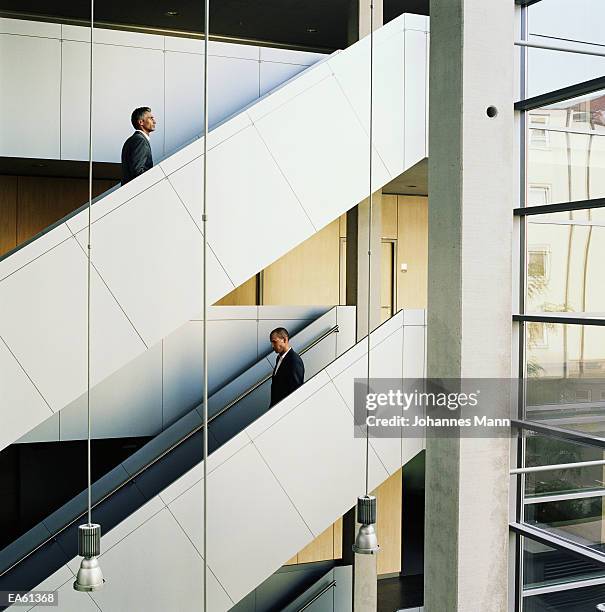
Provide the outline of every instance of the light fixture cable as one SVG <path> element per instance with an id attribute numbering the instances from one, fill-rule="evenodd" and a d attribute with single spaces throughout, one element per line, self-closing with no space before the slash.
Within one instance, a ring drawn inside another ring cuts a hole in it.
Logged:
<path id="1" fill-rule="evenodd" d="M 370 80 L 369 85 L 369 195 L 368 218 L 368 258 L 367 291 L 367 393 L 370 393 L 370 356 L 371 340 L 370 336 L 371 332 L 371 291 L 372 287 L 371 282 L 372 247 L 373 193 L 372 185 L 373 175 L 373 73 L 374 31 L 374 4 L 372 0 L 370 3 L 370 59 L 369 76 Z M 365 468 L 365 495 L 369 496 L 369 426 L 366 418 L 366 445 Z"/>
<path id="2" fill-rule="evenodd" d="M 203 238 L 203 260 L 202 264 L 203 304 L 202 328 L 203 340 L 203 421 L 204 425 L 203 430 L 203 608 L 204 612 L 208 612 L 208 600 L 207 577 L 208 572 L 207 555 L 207 538 L 208 506 L 207 502 L 208 450 L 208 398 L 207 323 L 208 312 L 207 299 L 207 174 L 208 130 L 209 120 L 208 103 L 209 99 L 208 64 L 210 17 L 210 0 L 205 0 L 204 23 L 204 86 L 203 97 L 204 109 L 203 160 L 202 228 Z"/>
<path id="3" fill-rule="evenodd" d="M 93 111 L 93 84 L 94 32 L 94 0 L 91 0 L 90 53 L 89 64 L 89 148 L 88 197 L 87 244 L 87 468 L 88 490 L 88 525 L 92 524 L 91 516 L 92 504 L 91 436 L 91 319 L 91 284 L 92 274 L 91 252 L 92 248 L 91 235 L 91 214 L 93 187 L 93 129 L 92 125 Z"/>

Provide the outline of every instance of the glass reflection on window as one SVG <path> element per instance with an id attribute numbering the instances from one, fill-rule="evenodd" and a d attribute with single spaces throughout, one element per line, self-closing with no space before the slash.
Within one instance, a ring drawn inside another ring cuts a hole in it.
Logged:
<path id="1" fill-rule="evenodd" d="M 605 381 L 605 326 L 563 324 L 546 322 L 533 322 L 526 325 L 526 351 L 527 377 L 537 379 L 580 378 L 584 379 Z M 601 398 L 601 390 L 589 391 L 586 385 L 577 391 L 577 399 L 581 400 L 583 395 L 598 393 L 598 397 L 591 397 L 591 401 L 595 400 L 604 401 L 605 397 Z"/>
<path id="2" fill-rule="evenodd" d="M 605 93 L 594 94 L 530 111 L 528 116 L 527 175 L 527 202 L 529 206 L 591 199 L 605 197 Z"/>
<path id="3" fill-rule="evenodd" d="M 571 2 L 567 0 L 542 0 L 528 8 L 528 25 L 530 34 L 545 37 L 605 45 L 605 36 L 602 25 L 605 20 L 605 3 L 601 0 L 575 0 Z"/>
<path id="4" fill-rule="evenodd" d="M 605 313 L 605 286 L 603 268 L 605 261 L 605 218 L 603 209 L 585 209 L 576 211 L 531 216 L 527 218 L 526 285 L 526 312 L 593 313 Z M 538 333 L 532 325 L 533 336 L 543 336 L 547 331 Z"/>
<path id="5" fill-rule="evenodd" d="M 566 590 L 560 590 L 548 593 L 543 593 L 524 597 L 523 602 L 523 612 L 595 612 L 597 604 L 605 602 L 605 585 L 597 585 L 580 588 L 574 588 Z M 555 571 L 559 568 L 555 565 L 553 568 Z M 577 561 L 574 565 L 580 565 Z M 587 577 L 593 577 L 590 573 Z"/>
<path id="6" fill-rule="evenodd" d="M 605 566 L 597 563 L 577 558 L 568 553 L 524 537 L 523 555 L 524 567 L 524 589 L 529 593 L 531 588 L 540 588 L 568 583 L 574 580 L 600 577 L 605 575 Z M 551 612 L 554 608 L 544 608 Z"/>

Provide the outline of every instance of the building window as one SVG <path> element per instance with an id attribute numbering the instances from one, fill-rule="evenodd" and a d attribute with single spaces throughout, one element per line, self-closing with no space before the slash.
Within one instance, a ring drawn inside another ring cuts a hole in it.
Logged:
<path id="1" fill-rule="evenodd" d="M 536 206 L 545 205 L 551 202 L 551 190 L 549 185 L 537 185 L 533 184 L 529 186 L 528 193 L 528 205 L 532 206 Z"/>
<path id="2" fill-rule="evenodd" d="M 550 253 L 548 248 L 544 247 L 532 247 L 528 253 L 528 276 L 544 280 L 548 279 L 549 273 Z"/>
<path id="3" fill-rule="evenodd" d="M 549 133 L 547 129 L 549 121 L 549 115 L 543 114 L 535 114 L 531 113 L 529 116 L 529 144 L 530 148 L 545 149 L 549 149 Z"/>
<path id="4" fill-rule="evenodd" d="M 528 342 L 528 348 L 534 349 L 539 348 L 548 348 L 547 325 L 541 322 L 527 322 Z"/>

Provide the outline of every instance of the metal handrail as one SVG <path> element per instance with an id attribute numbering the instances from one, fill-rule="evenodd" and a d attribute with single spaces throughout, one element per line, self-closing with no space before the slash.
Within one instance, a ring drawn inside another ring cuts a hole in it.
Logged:
<path id="1" fill-rule="evenodd" d="M 101 498 L 92 504 L 92 508 L 95 508 L 117 492 L 159 461 L 179 446 L 203 429 L 204 425 L 201 423 L 188 433 L 157 456 L 131 474 L 122 482 L 117 486 L 113 488 Z M 0 573 L 0 577 L 5 575 L 27 558 L 67 529 L 87 513 L 87 510 L 79 514 L 64 526 L 56 531 L 33 549 Z M 240 401 L 249 395 L 267 381 L 271 379 L 272 375 L 267 375 L 225 406 L 211 417 L 207 420 L 209 424 L 223 414 Z M 312 342 L 300 351 L 299 355 L 303 355 L 333 333 L 339 332 L 339 326 L 336 325 L 331 328 L 319 336 Z"/>
<path id="2" fill-rule="evenodd" d="M 596 466 L 600 466 L 605 465 L 605 460 L 589 460 L 591 461 L 570 462 L 572 463 L 557 464 L 516 468 L 510 470 L 510 474 L 513 475 L 550 471 Z"/>
<path id="3" fill-rule="evenodd" d="M 303 612 L 316 601 L 325 593 L 336 586 L 336 581 L 334 580 L 329 584 L 327 585 L 302 607 L 297 610 L 297 612 Z"/>

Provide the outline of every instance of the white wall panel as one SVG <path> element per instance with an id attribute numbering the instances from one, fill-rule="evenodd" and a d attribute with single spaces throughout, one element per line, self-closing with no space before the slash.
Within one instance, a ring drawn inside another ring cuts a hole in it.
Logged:
<path id="1" fill-rule="evenodd" d="M 258 437 L 254 443 L 316 536 L 320 534 L 345 509 L 354 505 L 356 497 L 365 488 L 365 440 L 353 438 L 352 416 L 333 384 L 328 384 Z M 373 455 L 374 468 L 384 472 L 382 480 L 386 477 L 386 473 Z M 287 450 L 283 445 L 288 439 Z M 309 486 L 313 474 L 313 486 Z"/>
<path id="2" fill-rule="evenodd" d="M 403 374 L 404 378 L 423 378 L 425 375 L 424 361 L 419 359 L 418 357 L 425 354 L 425 327 L 417 326 L 404 326 L 403 351 Z"/>
<path id="3" fill-rule="evenodd" d="M 141 106 L 151 107 L 158 124 L 150 139 L 154 160 L 160 160 L 164 153 L 164 55 L 162 50 L 101 44 L 95 44 L 94 69 L 93 143 L 95 161 L 119 161 L 123 142 L 134 132 L 129 116 L 134 108 Z M 88 159 L 88 118 L 89 96 L 88 86 L 89 72 L 89 45 L 85 43 L 64 42 L 63 86 L 65 93 L 63 97 L 61 128 L 65 159 Z"/>
<path id="4" fill-rule="evenodd" d="M 246 595 L 354 504 L 356 498 L 365 488 L 365 440 L 352 438 L 354 418 L 324 370 L 210 456 L 208 467 L 208 560 L 211 588 L 210 599 L 213 612 L 227 609 Z M 103 612 L 126 611 L 141 607 L 150 612 L 162 612 L 168 609 L 187 609 L 200 598 L 203 507 L 202 503 L 203 467 L 201 462 L 103 537 L 101 563 L 108 582 L 105 589 L 94 594 L 95 602 Z M 389 475 L 383 464 L 394 470 L 398 455 L 400 466 L 422 448 L 422 440 L 402 440 L 403 456 L 373 440 L 371 446 L 370 488 L 374 488 Z M 376 375 L 392 374 L 390 358 L 401 364 L 401 331 L 400 327 L 379 345 L 385 354 L 379 363 L 388 369 Z M 343 354 L 339 370 L 351 387 L 356 373 L 354 364 Z M 400 312 L 395 321 L 400 326 L 404 317 Z M 77 559 L 66 566 L 76 570 Z M 419 353 L 415 356 L 421 363 L 425 356 Z M 59 611 L 72 611 L 60 604 Z M 365 341 L 356 345 L 365 351 Z M 196 585 L 183 590 L 183 584 Z M 272 533 L 267 540 L 267 525 Z M 382 462 L 373 450 L 378 449 Z"/>
<path id="5" fill-rule="evenodd" d="M 86 593 L 79 593 L 73 589 L 74 575 L 69 580 L 57 588 L 59 604 L 59 609 L 67 611 L 76 610 L 79 612 L 98 612 L 99 608 L 95 604 L 92 599 L 90 594 Z M 31 609 L 41 612 L 44 612 L 47 606 L 38 605 Z"/>
<path id="6" fill-rule="evenodd" d="M 404 95 L 404 38 L 401 32 L 402 23 L 398 22 L 398 29 L 393 30 L 387 39 L 382 39 L 375 44 L 374 57 L 374 103 L 378 103 L 373 116 L 373 136 L 376 153 L 375 161 L 383 160 L 392 175 L 396 176 L 403 165 L 404 145 L 404 115 L 398 110 Z M 370 50 L 369 41 L 367 37 L 356 46 L 354 61 L 350 61 L 347 55 L 337 54 L 328 61 L 340 85 L 343 89 L 366 133 L 369 133 L 369 74 Z"/>
<path id="7" fill-rule="evenodd" d="M 259 63 L 257 59 L 243 59 L 219 56 L 212 56 L 209 60 L 209 123 L 214 125 L 245 107 L 259 97 Z"/>
<path id="8" fill-rule="evenodd" d="M 259 47 L 254 45 L 248 45 L 236 43 L 230 43 L 210 40 L 209 45 L 209 56 L 219 56 L 233 58 L 245 59 L 259 61 Z M 201 52 L 203 53 L 203 48 Z"/>
<path id="9" fill-rule="evenodd" d="M 156 435 L 200 403 L 202 395 L 202 322 L 197 320 L 189 322 L 93 387 L 91 393 L 94 438 Z M 354 307 L 339 307 L 323 313 L 327 307 L 217 306 L 209 308 L 209 392 L 214 404 L 228 403 L 271 371 L 273 365 L 263 361 L 258 368 L 259 327 L 268 326 L 272 329 L 285 321 L 294 334 L 303 328 L 293 339 L 294 346 L 304 346 L 336 323 L 336 309 L 340 313 L 354 311 Z M 86 393 L 64 407 L 60 415 L 47 409 L 52 416 L 43 421 L 45 415 L 39 415 L 33 421 L 40 424 L 20 439 L 18 443 L 84 439 L 86 435 Z M 309 359 L 316 361 L 321 357 L 322 364 L 335 358 L 336 333 L 305 357 L 308 379 L 312 368 Z M 354 330 L 338 333 L 342 345 L 354 343 Z M 4 371 L 12 379 L 3 387 L 13 391 L 17 380 L 12 380 L 13 370 L 7 367 Z M 265 310 L 272 316 L 282 313 L 282 318 L 275 320 L 258 319 Z M 263 331 L 262 354 L 267 354 L 271 347 Z M 290 318 L 295 316 L 320 317 L 315 320 Z"/>
<path id="10" fill-rule="evenodd" d="M 59 226 L 40 236 L 34 241 L 27 245 L 27 248 L 23 248 L 15 252 L 10 256 L 0 261 L 0 280 L 4 279 L 15 272 L 49 251 L 72 236 L 66 224 L 60 224 Z"/>
<path id="11" fill-rule="evenodd" d="M 116 298 L 148 345 L 152 345 L 201 311 L 201 280 L 202 236 L 177 196 L 166 181 L 162 181 L 130 201 L 129 205 L 112 212 L 93 224 L 95 238 L 94 245 L 94 262 L 102 276 L 112 289 Z M 233 288 L 213 254 L 209 251 L 208 265 L 209 277 L 209 303 L 213 302 Z M 84 231 L 78 234 L 78 238 L 84 246 L 86 238 Z M 145 219 L 145 230 L 141 232 L 140 219 Z M 170 300 L 158 299 L 170 295 Z"/>
<path id="12" fill-rule="evenodd" d="M 427 34 L 421 31 L 409 30 L 405 32 L 405 96 L 405 166 L 410 167 L 427 156 L 426 143 L 426 138 L 428 119 L 426 115 L 427 105 L 427 90 L 426 86 L 427 74 Z"/>
<path id="13" fill-rule="evenodd" d="M 262 96 L 283 83 L 301 72 L 307 68 L 307 66 L 287 63 L 267 62 L 260 63 L 260 95 Z"/>
<path id="14" fill-rule="evenodd" d="M 166 152 L 170 152 L 181 146 L 195 135 L 200 134 L 203 130 L 203 56 L 198 54 L 171 52 L 165 52 L 166 96 L 165 121 L 166 125 Z M 209 60 L 210 84 L 210 110 L 209 123 L 211 128 L 218 123 L 250 103 L 259 97 L 259 63 L 257 59 L 243 59 L 219 56 L 211 56 Z M 255 52 L 258 57 L 258 47 Z"/>
<path id="15" fill-rule="evenodd" d="M 118 544 L 99 557 L 108 585 L 93 595 L 94 602 L 104 611 L 155 610 L 186 610 L 200 608 L 203 596 L 203 582 L 201 578 L 201 557 L 168 509 L 164 509 L 153 516 L 124 540 L 129 545 Z M 229 610 L 233 603 L 210 571 L 208 577 L 208 593 L 209 609 L 218 612 Z M 145 559 L 152 557 L 156 561 L 152 564 L 145 563 Z"/>
<path id="16" fill-rule="evenodd" d="M 204 476 L 204 469 L 203 463 L 199 463 L 163 490 L 161 492 L 158 497 L 168 506 L 192 487 L 197 486 L 201 487 Z M 250 439 L 244 430 L 229 440 L 210 455 L 208 459 L 208 474 L 210 474 L 237 453 L 250 444 Z"/>
<path id="17" fill-rule="evenodd" d="M 339 332 L 337 335 L 337 354 L 340 355 L 350 348 L 352 343 L 351 343 L 350 339 L 355 339 L 356 335 L 356 308 L 339 308 L 337 312 L 337 323 L 339 327 Z"/>
<path id="18" fill-rule="evenodd" d="M 0 150 L 2 155 L 85 160 L 88 155 L 88 88 L 90 31 L 87 27 L 0 18 L 0 75 L 3 84 L 0 105 L 4 122 Z M 136 106 L 151 106 L 159 123 L 151 141 L 155 161 L 196 137 L 202 131 L 201 120 L 203 40 L 100 28 L 95 30 L 94 137 L 94 158 L 99 161 L 119 162 L 122 143 L 131 133 L 130 114 Z M 323 54 L 267 48 L 250 45 L 212 41 L 210 45 L 210 127 L 214 126 L 309 65 L 321 59 Z M 44 130 L 35 130 L 40 121 L 31 122 L 32 110 L 39 119 L 41 110 L 35 106 L 37 100 L 44 100 Z M 18 57 L 19 73 L 12 70 Z M 261 88 L 261 70 L 265 84 Z"/>
<path id="19" fill-rule="evenodd" d="M 222 584 L 234 601 L 238 601 L 270 574 L 279 568 L 288 554 L 293 544 L 301 549 L 312 535 L 256 448 L 250 444 L 234 455 L 209 475 L 208 484 L 208 517 L 211 527 L 208 531 L 208 561 Z M 203 519 L 202 496 L 202 486 L 200 482 L 170 504 L 171 510 L 200 551 L 203 543 L 200 526 Z M 227 544 L 232 540 L 234 528 L 238 530 L 238 547 Z M 242 512 L 245 508 L 247 528 L 242 529 Z M 267 527 L 271 533 L 269 546 L 267 538 Z M 223 486 L 228 482 L 236 486 Z M 249 556 L 253 552 L 254 562 Z"/>
<path id="20" fill-rule="evenodd" d="M 86 260 L 83 252 L 73 238 L 66 241 L 4 280 L 0 285 L 0 332 L 31 378 L 54 410 L 60 409 L 84 391 L 86 375 Z M 92 371 L 93 383 L 100 381 L 115 369 L 116 360 L 130 360 L 145 347 L 95 272 L 92 278 L 93 315 L 92 324 Z M 24 426 L 22 434 L 32 428 Z"/>
<path id="21" fill-rule="evenodd" d="M 60 104 L 61 49 L 59 40 L 6 34 L 0 34 L 0 155 L 10 157 L 27 157 L 60 158 L 60 138 L 58 121 Z"/>
<path id="22" fill-rule="evenodd" d="M 91 389 L 92 437 L 97 438 L 148 436 L 156 435 L 162 428 L 162 345 L 157 344 L 144 352 L 126 367 L 121 369 Z M 87 395 L 85 393 L 61 410 L 60 429 L 60 440 L 86 439 L 87 431 Z"/>
<path id="23" fill-rule="evenodd" d="M 164 51 L 164 36 L 145 33 L 135 32 L 113 29 L 95 28 L 94 37 L 95 44 L 106 44 L 120 46 L 126 46 L 144 48 L 160 50 Z M 62 29 L 62 38 L 66 40 L 86 42 L 90 42 L 90 29 L 86 27 L 63 24 Z"/>
<path id="24" fill-rule="evenodd" d="M 315 226 L 319 229 L 334 219 L 332 211 L 337 207 L 344 212 L 352 205 L 361 201 L 367 192 L 368 138 L 334 77 L 322 81 L 257 121 L 256 126 Z M 376 163 L 374 170 L 375 187 L 381 186 L 387 182 L 390 175 L 382 163 Z M 345 161 L 342 154 L 346 151 L 352 153 Z"/>
<path id="25" fill-rule="evenodd" d="M 20 438 L 16 439 L 16 443 L 45 442 L 52 442 L 60 440 L 60 412 L 54 413 L 48 418 L 40 423 L 26 434 Z"/>
<path id="26" fill-rule="evenodd" d="M 91 210 L 91 219 L 93 224 L 98 220 L 142 193 L 157 183 L 165 177 L 160 166 L 156 166 L 129 182 L 124 186 L 111 190 L 105 195 L 100 197 L 98 201 L 94 201 Z M 88 207 L 86 207 L 78 213 L 66 220 L 65 224 L 74 235 L 86 228 L 88 224 Z M 93 228 L 92 240 L 95 240 L 94 230 Z"/>
<path id="27" fill-rule="evenodd" d="M 165 102 L 165 114 L 162 119 L 165 125 L 166 141 L 166 153 L 173 152 L 194 136 L 203 133 L 203 56 L 198 54 L 167 51 L 165 55 L 165 83 L 166 87 Z M 190 42 L 199 42 L 189 39 L 178 39 Z"/>
<path id="28" fill-rule="evenodd" d="M 192 320 L 164 340 L 164 361 L 163 378 L 164 400 L 164 425 L 169 424 L 188 410 L 199 405 L 203 393 L 202 356 L 202 322 Z M 233 368 L 239 364 L 242 369 L 252 366 L 257 360 L 257 320 L 208 321 L 209 385 L 210 396 L 234 376 Z"/>
<path id="29" fill-rule="evenodd" d="M 61 24 L 17 19 L 4 18 L 0 18 L 0 33 L 38 37 L 55 38 L 57 39 L 61 37 Z"/>
<path id="30" fill-rule="evenodd" d="M 236 286 L 246 280 L 278 258 L 283 251 L 280 240 L 276 240 L 274 226 L 269 219 L 288 219 L 288 239 L 290 244 L 297 244 L 313 233 L 313 227 L 254 127 L 249 127 L 218 145 L 208 153 L 208 174 L 212 179 L 208 186 L 209 234 L 209 243 Z M 197 160 L 170 176 L 171 182 L 194 218 L 201 218 L 201 188 L 195 188 L 199 184 L 201 161 Z M 237 155 L 245 155 L 245 162 L 235 165 L 231 162 Z M 242 253 L 252 253 L 254 258 L 242 257 Z M 232 222 L 237 217 L 238 223 Z"/>
<path id="31" fill-rule="evenodd" d="M 70 581 L 74 581 L 74 576 L 67 566 L 63 566 L 40 584 L 36 587 L 40 590 L 46 590 L 53 591 Z M 36 608 L 33 605 L 32 607 L 23 609 L 29 610 Z"/>
<path id="32" fill-rule="evenodd" d="M 0 404 L 2 408 L 0 412 L 0 436 L 2 448 L 39 423 L 45 420 L 52 415 L 52 411 L 12 354 L 4 342 L 0 337 Z"/>
<path id="33" fill-rule="evenodd" d="M 63 40 L 62 45 L 62 73 L 61 78 L 62 100 L 60 112 L 61 138 L 61 159 L 80 160 L 88 159 L 89 115 L 89 60 L 89 45 L 84 42 L 75 42 L 71 40 Z M 105 126 L 109 133 L 116 134 L 116 125 L 109 125 Z M 94 146 L 93 159 L 96 159 L 96 146 Z M 97 131 L 93 129 L 93 138 Z M 75 28 L 79 31 L 83 28 Z"/>
<path id="34" fill-rule="evenodd" d="M 216 129 L 209 135 L 210 217 L 209 299 L 211 303 L 288 251 L 361 200 L 367 194 L 367 135 L 326 61 L 310 69 Z M 201 235 L 199 230 L 201 179 L 201 141 L 197 141 L 153 170 L 93 206 L 93 262 L 124 313 L 105 289 L 107 306 L 94 306 L 108 317 L 96 315 L 95 324 L 109 326 L 95 340 L 95 376 L 108 375 L 127 363 L 145 348 L 126 319 L 126 315 L 150 347 L 201 312 Z M 67 254 L 65 243 L 75 247 L 71 238 L 0 283 L 1 310 L 12 326 L 6 339 L 31 375 L 53 408 L 59 409 L 85 390 L 69 378 L 81 379 L 82 365 L 77 343 L 82 341 L 83 289 L 74 287 L 85 279 L 85 259 L 82 250 Z M 406 53 L 406 92 L 424 91 L 425 71 L 421 59 Z M 407 119 L 421 125 L 425 119 L 425 103 L 407 108 Z M 375 169 L 375 187 L 381 187 L 391 176 L 380 163 Z M 127 52 L 147 57 L 160 51 L 128 47 Z M 274 221 L 286 223 L 287 229 L 275 240 Z M 69 222 L 70 228 L 83 231 L 82 214 Z M 19 252 L 26 260 L 36 249 L 36 241 Z M 355 45 L 338 56 L 354 62 Z M 162 168 L 171 169 L 170 180 L 181 197 L 162 176 Z M 31 306 L 33 297 L 48 301 L 44 308 Z M 314 228 L 298 203 L 299 199 L 315 223 Z M 375 112 L 380 113 L 382 103 L 379 95 Z M 387 31 L 391 36 L 396 25 L 389 24 Z M 384 34 L 375 34 L 379 46 Z M 407 82 L 417 73 L 419 82 Z M 404 112 L 402 104 L 392 111 Z M 425 156 L 424 139 L 419 147 Z M 408 67 L 419 65 L 416 73 Z M 0 322 L 1 334 L 7 324 Z M 20 325 L 11 324 L 16 316 Z M 66 389 L 80 389 L 73 394 Z"/>
<path id="35" fill-rule="evenodd" d="M 408 29 L 413 30 L 428 31 L 429 27 L 429 17 L 424 15 L 409 13 L 410 14 L 405 14 L 404 19 L 405 28 Z"/>
<path id="36" fill-rule="evenodd" d="M 325 54 L 320 53 L 299 51 L 293 50 L 268 47 L 260 47 L 260 57 L 261 61 L 302 65 L 309 66 L 315 63 L 325 57 Z"/>

